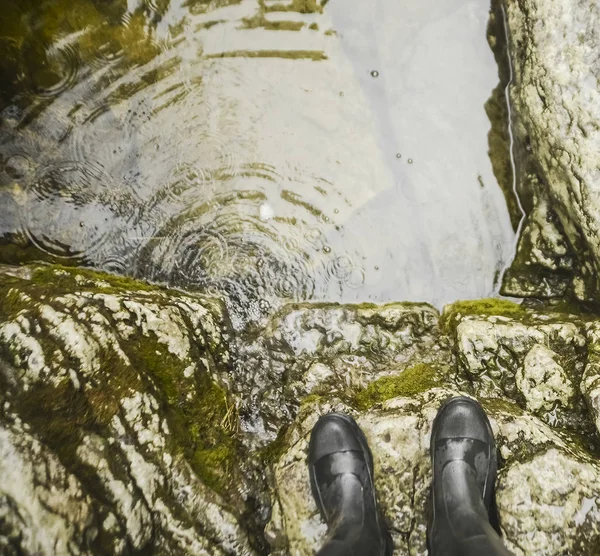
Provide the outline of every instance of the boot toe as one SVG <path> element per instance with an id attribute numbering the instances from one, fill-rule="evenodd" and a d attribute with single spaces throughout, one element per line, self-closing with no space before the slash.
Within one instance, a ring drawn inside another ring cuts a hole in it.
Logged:
<path id="1" fill-rule="evenodd" d="M 358 434 L 358 427 L 350 417 L 339 414 L 333 413 L 320 417 L 314 428 L 311 437 L 309 452 L 309 462 L 313 464 L 325 456 L 340 452 L 353 451 L 363 451 Z"/>
<path id="2" fill-rule="evenodd" d="M 445 402 L 439 410 L 433 424 L 431 436 L 431 451 L 433 476 L 432 487 L 432 511 L 429 517 L 428 534 L 428 543 L 439 546 L 450 545 L 459 538 L 470 538 L 476 523 L 488 523 L 491 518 L 497 520 L 493 504 L 497 465 L 497 456 L 492 428 L 484 411 L 477 401 L 466 397 L 456 397 Z"/>
<path id="3" fill-rule="evenodd" d="M 457 397 L 451 399 L 444 404 L 438 413 L 433 426 L 432 433 L 432 442 L 448 439 L 468 438 L 490 444 L 494 444 L 493 433 L 488 420 L 482 408 L 476 401 L 466 397 Z"/>

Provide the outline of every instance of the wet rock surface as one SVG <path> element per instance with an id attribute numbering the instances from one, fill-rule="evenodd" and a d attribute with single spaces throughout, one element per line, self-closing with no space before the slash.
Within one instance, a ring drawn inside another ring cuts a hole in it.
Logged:
<path id="1" fill-rule="evenodd" d="M 237 522 L 246 504 L 231 481 L 241 482 L 236 459 L 239 448 L 232 434 L 235 425 L 225 390 L 218 384 L 217 367 L 226 365 L 227 353 L 223 350 L 224 318 L 220 303 L 210 298 L 190 297 L 110 276 L 64 269 L 37 268 L 28 272 L 4 272 L 0 278 L 0 339 L 2 394 L 1 433 L 3 437 L 1 471 L 2 540 L 8 553 L 46 554 L 57 553 L 106 553 L 125 554 L 138 551 L 226 554 L 253 552 L 246 533 Z"/>
<path id="2" fill-rule="evenodd" d="M 589 432 L 591 425 L 580 387 L 587 357 L 586 346 L 586 323 L 584 319 L 575 315 L 560 313 L 517 310 L 508 314 L 477 315 L 461 314 L 461 306 L 449 307 L 458 363 L 478 395 L 511 400 L 551 425 L 568 428 L 585 433 Z"/>
<path id="3" fill-rule="evenodd" d="M 333 400 L 305 407 L 289 436 L 289 447 L 275 467 L 276 484 L 273 517 L 266 531 L 276 554 L 313 554 L 327 532 L 311 496 L 306 460 L 310 432 L 319 415 L 332 411 L 354 413 L 371 446 L 375 467 L 375 480 L 380 502 L 394 540 L 395 554 L 426 554 L 426 530 L 430 477 L 429 442 L 432 422 L 439 406 L 446 399 L 461 392 L 438 387 L 411 398 L 393 398 L 361 415 L 341 402 Z M 540 420 L 521 411 L 516 405 L 481 399 L 492 423 L 502 461 L 497 486 L 497 500 L 505 545 L 515 554 L 593 554 L 597 549 L 600 532 L 598 506 L 600 464 Z"/>
<path id="4" fill-rule="evenodd" d="M 597 2 L 554 0 L 546 2 L 535 0 L 505 0 L 503 4 L 508 24 L 510 57 L 513 65 L 513 80 L 510 91 L 514 117 L 513 128 L 516 141 L 517 187 L 527 212 L 515 261 L 504 277 L 504 290 L 508 295 L 542 297 L 560 296 L 569 291 L 583 300 L 598 300 L 600 293 L 600 205 L 597 198 L 600 188 L 600 129 L 597 122 L 600 109 L 600 66 L 597 49 L 600 25 L 600 8 Z"/>
<path id="5" fill-rule="evenodd" d="M 317 304 L 294 305 L 286 307 L 265 326 L 240 339 L 234 360 L 235 380 L 232 385 L 246 409 L 245 429 L 272 441 L 283 424 L 292 421 L 301 399 L 310 394 L 349 395 L 377 379 L 399 373 L 417 364 L 434 366 L 442 373 L 453 364 L 453 356 L 447 339 L 442 337 L 438 324 L 438 311 L 429 305 L 412 303 L 396 303 L 379 306 L 370 304 L 357 305 Z"/>
<path id="6" fill-rule="evenodd" d="M 375 458 L 378 493 L 399 554 L 424 553 L 426 513 L 430 477 L 428 445 L 431 423 L 441 401 L 460 392 L 479 398 L 491 416 L 501 455 L 498 501 L 506 544 L 517 554 L 593 553 L 600 538 L 596 501 L 600 499 L 597 430 L 599 409 L 598 334 L 596 317 L 489 300 L 448 305 L 441 315 L 428 305 L 399 303 L 381 306 L 291 305 L 261 328 L 234 334 L 222 302 L 212 297 L 186 294 L 96 272 L 58 267 L 2 267 L 0 274 L 0 376 L 2 383 L 0 486 L 0 542 L 5 553 L 41 554 L 156 551 L 178 554 L 311 554 L 326 532 L 310 495 L 306 462 L 307 438 L 318 415 L 335 410 L 354 414 L 367 436 Z"/>

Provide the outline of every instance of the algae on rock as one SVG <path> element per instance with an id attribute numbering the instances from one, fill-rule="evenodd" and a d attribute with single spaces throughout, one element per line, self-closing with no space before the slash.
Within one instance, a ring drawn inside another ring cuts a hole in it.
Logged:
<path id="1" fill-rule="evenodd" d="M 106 274 L 55 267 L 30 268 L 29 275 L 3 272 L 0 276 L 0 342 L 3 415 L 0 421 L 11 442 L 3 448 L 14 458 L 23 458 L 25 468 L 38 475 L 45 467 L 57 470 L 41 479 L 41 489 L 54 489 L 69 480 L 82 508 L 75 516 L 61 510 L 69 491 L 54 496 L 30 519 L 45 520 L 43 511 L 55 516 L 56 528 L 12 520 L 9 537 L 21 538 L 19 549 L 29 553 L 47 553 L 46 544 L 72 542 L 82 554 L 102 549 L 115 553 L 150 550 L 187 552 L 252 553 L 246 531 L 237 523 L 246 507 L 237 487 L 245 481 L 239 468 L 241 446 L 234 436 L 235 417 L 230 414 L 228 395 L 218 381 L 229 357 L 223 346 L 228 327 L 219 301 L 202 296 L 189 296 Z M 17 512 L 39 504 L 36 491 L 25 491 L 16 498 L 6 492 L 6 504 L 16 504 Z M 23 441 L 45 447 L 23 452 Z M 25 441 L 9 434 L 17 428 L 25 432 Z M 72 531 L 70 540 L 63 538 L 67 531 Z"/>

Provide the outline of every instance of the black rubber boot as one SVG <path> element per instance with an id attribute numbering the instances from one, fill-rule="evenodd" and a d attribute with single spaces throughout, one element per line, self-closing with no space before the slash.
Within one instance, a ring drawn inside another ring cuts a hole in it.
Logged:
<path id="1" fill-rule="evenodd" d="M 319 556 L 347 555 L 364 556 L 391 556 L 393 548 L 392 541 L 381 516 L 377 503 L 373 480 L 373 461 L 365 436 L 352 418 L 345 415 L 332 413 L 321 417 L 313 429 L 310 441 L 308 463 L 313 496 L 321 514 L 328 527 L 328 540 L 319 552 Z"/>
<path id="2" fill-rule="evenodd" d="M 490 518 L 496 521 L 495 510 L 495 485 L 497 469 L 497 457 L 493 432 L 486 414 L 477 402 L 467 397 L 458 397 L 449 400 L 442 405 L 433 423 L 430 446 L 431 450 L 433 478 L 432 487 L 432 502 L 428 530 L 428 543 L 429 553 L 434 556 L 509 555 L 498 534 L 490 524 Z"/>

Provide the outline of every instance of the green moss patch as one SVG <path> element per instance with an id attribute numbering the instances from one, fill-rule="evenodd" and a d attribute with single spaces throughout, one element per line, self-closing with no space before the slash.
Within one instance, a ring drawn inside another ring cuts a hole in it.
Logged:
<path id="1" fill-rule="evenodd" d="M 535 325 L 540 323 L 537 315 L 545 315 L 554 319 L 545 322 L 573 322 L 580 325 L 584 322 L 596 320 L 600 312 L 599 306 L 577 303 L 566 300 L 545 300 L 533 303 L 528 300 L 522 305 L 504 299 L 488 298 L 487 299 L 460 301 L 445 306 L 440 319 L 440 327 L 446 334 L 453 333 L 461 318 L 469 315 L 490 316 L 501 316 L 510 318 L 527 325 Z"/>
<path id="2" fill-rule="evenodd" d="M 35 268 L 32 275 L 32 283 L 50 288 L 50 293 L 53 288 L 63 289 L 71 292 L 75 289 L 96 289 L 106 293 L 111 293 L 115 291 L 122 293 L 141 291 L 156 292 L 162 288 L 124 276 L 95 271 L 90 269 L 77 268 L 54 264 L 56 265 L 43 266 Z M 81 277 L 78 282 L 74 279 L 78 276 Z"/>
<path id="3" fill-rule="evenodd" d="M 506 413 L 517 417 L 523 415 L 523 411 L 518 404 L 508 399 L 494 398 L 479 398 L 478 400 L 485 410 L 489 413 L 495 416 L 496 413 Z"/>
<path id="4" fill-rule="evenodd" d="M 158 388 L 157 396 L 162 403 L 172 434 L 175 452 L 182 453 L 205 484 L 221 494 L 225 493 L 234 474 L 239 446 L 234 437 L 237 420 L 235 405 L 228 397 L 224 389 L 210 379 L 207 369 L 196 373 L 187 380 L 183 374 L 184 366 L 181 361 L 169 353 L 165 346 L 152 339 L 143 338 L 143 353 L 139 349 L 134 365 L 154 380 Z"/>
<path id="5" fill-rule="evenodd" d="M 321 5 L 317 0 L 293 0 L 289 4 L 281 3 L 275 4 L 265 7 L 265 12 L 296 12 L 305 14 L 314 13 L 322 13 L 325 2 Z"/>
<path id="6" fill-rule="evenodd" d="M 398 375 L 382 377 L 368 385 L 365 389 L 360 391 L 355 395 L 353 404 L 357 409 L 364 410 L 368 409 L 376 404 L 381 403 L 389 399 L 401 396 L 414 396 L 440 384 L 439 375 L 439 371 L 427 364 L 419 364 L 404 371 Z"/>
<path id="7" fill-rule="evenodd" d="M 301 408 L 312 404 L 318 401 L 323 397 L 321 394 L 317 393 L 312 393 L 302 398 L 300 406 Z"/>
<path id="8" fill-rule="evenodd" d="M 0 320 L 4 322 L 16 316 L 25 306 L 20 294 L 20 286 L 23 281 L 22 279 L 11 277 L 3 277 L 0 281 Z"/>
<path id="9" fill-rule="evenodd" d="M 527 314 L 526 310 L 520 305 L 507 300 L 492 298 L 485 298 L 487 299 L 458 301 L 444 307 L 440 321 L 440 325 L 443 331 L 447 333 L 452 332 L 455 328 L 460 318 L 467 315 L 494 315 L 515 318 L 523 317 Z"/>
<path id="10" fill-rule="evenodd" d="M 300 21 L 271 21 L 267 19 L 262 11 L 259 11 L 256 15 L 250 18 L 246 18 L 242 19 L 243 29 L 248 29 L 263 28 L 269 30 L 298 31 L 304 27 L 304 22 Z"/>
<path id="11" fill-rule="evenodd" d="M 285 452 L 288 446 L 286 439 L 288 428 L 284 426 L 279 432 L 276 439 L 265 447 L 260 450 L 260 458 L 265 464 L 271 466 L 278 462 L 281 457 Z"/>
<path id="12" fill-rule="evenodd" d="M 31 278 L 27 279 L 0 273 L 0 319 L 8 320 L 22 310 L 35 308 L 35 306 L 53 297 L 83 291 L 94 293 L 119 294 L 141 292 L 154 292 L 167 291 L 166 289 L 130 278 L 87 269 L 76 268 L 60 265 L 49 265 L 45 266 L 32 266 Z M 169 291 L 173 296 L 180 295 L 175 291 Z"/>
<path id="13" fill-rule="evenodd" d="M 132 364 L 128 364 L 111 349 L 101 348 L 96 359 L 100 366 L 93 376 L 81 376 L 87 382 L 86 388 L 75 388 L 73 380 L 65 378 L 58 384 L 39 382 L 27 391 L 14 391 L 14 402 L 19 412 L 45 442 L 58 453 L 67 468 L 79 472 L 76 451 L 85 434 L 96 433 L 106 439 L 110 422 L 121 410 L 121 401 L 137 392 L 150 394 L 160 403 L 159 414 L 166 419 L 171 433 L 169 451 L 184 456 L 205 484 L 225 496 L 239 468 L 241 446 L 236 437 L 238 418 L 236 407 L 224 389 L 211 378 L 211 370 L 200 363 L 193 372 L 186 371 L 192 363 L 203 361 L 214 367 L 213 356 L 219 358 L 219 348 L 214 352 L 204 348 L 204 341 L 192 342 L 190 357 L 183 360 L 169 352 L 168 348 L 151 332 L 146 336 L 140 331 L 119 344 Z M 31 280 L 0 274 L 0 320 L 11 320 L 22 310 L 42 327 L 34 336 L 40 344 L 47 363 L 65 357 L 65 367 L 79 372 L 80 365 L 46 329 L 46 320 L 37 317 L 43 305 L 53 306 L 56 298 L 79 291 L 139 295 L 153 303 L 169 304 L 169 298 L 182 296 L 179 292 L 170 292 L 129 278 L 88 270 L 54 266 L 32 268 Z M 4 357 L 16 367 L 28 354 L 5 353 Z M 89 324 L 72 315 L 85 328 Z M 97 308 L 109 318 L 101 303 Z M 217 309 L 209 304 L 209 310 Z"/>

